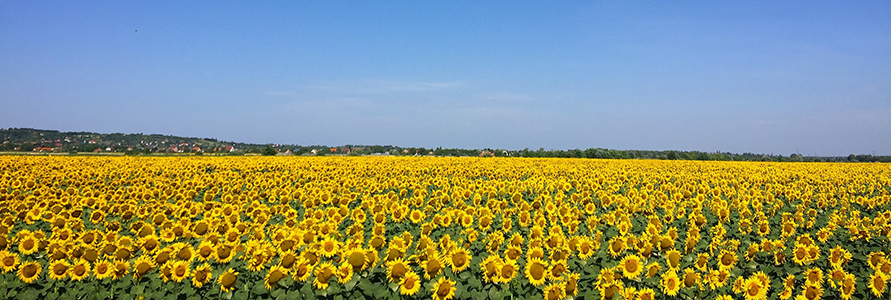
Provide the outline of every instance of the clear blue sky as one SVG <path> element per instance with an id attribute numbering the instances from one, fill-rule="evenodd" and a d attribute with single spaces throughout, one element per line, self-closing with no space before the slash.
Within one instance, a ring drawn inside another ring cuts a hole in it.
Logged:
<path id="1" fill-rule="evenodd" d="M 718 151 L 818 155 L 874 154 L 891 156 L 891 2 L 887 1 L 648 1 L 578 2 L 402 1 L 397 3 L 320 1 L 244 2 L 202 1 L 0 1 L 0 127 L 26 127 L 72 131 L 158 133 L 260 143 L 319 144 L 390 144 L 409 147 L 552 149 L 591 148 Z"/>

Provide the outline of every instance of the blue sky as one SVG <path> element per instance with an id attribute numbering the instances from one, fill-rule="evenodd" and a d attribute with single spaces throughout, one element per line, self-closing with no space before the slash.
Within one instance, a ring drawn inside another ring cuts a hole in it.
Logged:
<path id="1" fill-rule="evenodd" d="M 412 1 L 405 3 L 319 1 L 245 2 L 201 1 L 172 2 L 0 1 L 0 127 L 26 127 L 72 131 L 156 133 L 261 143 L 318 144 L 387 144 L 415 147 L 538 149 L 607 148 L 617 149 L 718 151 L 818 155 L 874 154 L 891 156 L 891 1 L 635 2 Z"/>

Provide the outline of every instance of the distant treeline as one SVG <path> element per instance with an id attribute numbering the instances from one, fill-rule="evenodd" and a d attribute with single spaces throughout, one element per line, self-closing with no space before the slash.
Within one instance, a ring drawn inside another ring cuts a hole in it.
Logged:
<path id="1" fill-rule="evenodd" d="M 619 150 L 599 148 L 560 150 L 546 150 L 541 147 L 537 150 L 478 149 L 403 147 L 388 145 L 348 145 L 335 147 L 320 145 L 255 144 L 221 141 L 211 138 L 184 137 L 154 134 L 124 134 L 120 133 L 106 134 L 86 132 L 61 132 L 53 130 L 42 130 L 26 128 L 0 128 L 0 151 L 17 152 L 121 152 L 131 155 L 159 153 L 190 153 L 198 155 L 206 153 L 215 153 L 219 155 L 242 155 L 246 153 L 253 153 L 267 155 L 362 155 L 439 156 L 518 157 L 565 158 L 634 159 L 738 161 L 815 162 L 891 162 L 891 156 L 856 155 L 852 154 L 845 157 L 812 157 L 793 154 L 788 156 L 769 154 L 717 152 L 685 151 Z"/>

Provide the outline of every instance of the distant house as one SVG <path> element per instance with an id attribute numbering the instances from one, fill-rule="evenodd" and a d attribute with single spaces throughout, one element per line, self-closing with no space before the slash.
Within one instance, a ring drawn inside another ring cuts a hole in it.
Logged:
<path id="1" fill-rule="evenodd" d="M 337 152 L 337 148 L 336 147 L 332 147 L 328 150 L 330 150 L 330 152 Z"/>
<path id="2" fill-rule="evenodd" d="M 94 140 L 89 140 L 88 143 L 91 144 L 96 144 L 96 141 Z"/>
<path id="3" fill-rule="evenodd" d="M 197 147 L 193 147 L 192 150 L 198 152 L 202 152 L 202 149 L 201 148 L 196 146 Z"/>
<path id="4" fill-rule="evenodd" d="M 38 147 L 33 149 L 34 152 L 52 152 L 53 150 L 53 148 L 45 147 Z"/>
<path id="5" fill-rule="evenodd" d="M 313 154 L 317 154 L 318 152 L 318 150 L 316 149 L 312 149 L 310 152 Z"/>
<path id="6" fill-rule="evenodd" d="M 236 150 L 233 146 L 229 145 L 228 144 L 225 148 L 226 151 L 231 152 L 236 151 Z"/>
<path id="7" fill-rule="evenodd" d="M 102 149 L 100 148 L 98 148 L 92 151 L 95 153 L 103 152 L 102 151 Z"/>

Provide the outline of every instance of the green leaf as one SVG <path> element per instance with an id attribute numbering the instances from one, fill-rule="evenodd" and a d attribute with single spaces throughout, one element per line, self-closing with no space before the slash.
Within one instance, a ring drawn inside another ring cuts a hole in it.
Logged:
<path id="1" fill-rule="evenodd" d="M 23 300 L 36 300 L 39 296 L 40 295 L 38 291 L 33 289 L 25 291 L 17 297 L 18 299 Z"/>
<path id="2" fill-rule="evenodd" d="M 494 300 L 501 300 L 504 298 L 503 294 L 498 287 L 499 286 L 494 286 L 489 289 L 488 293 L 489 299 Z"/>
<path id="3" fill-rule="evenodd" d="M 244 300 L 248 299 L 249 294 L 247 291 L 241 290 L 239 290 L 235 292 L 232 299 L 237 300 Z"/>

